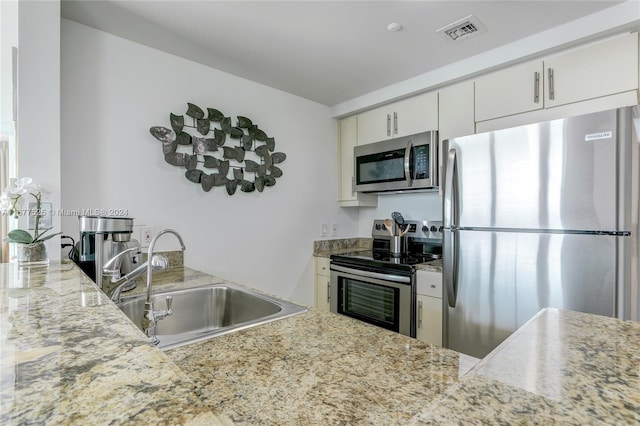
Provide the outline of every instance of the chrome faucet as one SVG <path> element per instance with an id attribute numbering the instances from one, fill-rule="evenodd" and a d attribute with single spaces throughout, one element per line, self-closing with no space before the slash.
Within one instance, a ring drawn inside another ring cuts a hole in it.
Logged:
<path id="1" fill-rule="evenodd" d="M 102 272 L 103 276 L 111 276 L 111 283 L 119 283 L 111 292 L 110 299 L 117 304 L 121 303 L 120 295 L 124 291 L 130 290 L 135 287 L 135 279 L 147 270 L 147 266 L 146 262 L 140 265 L 136 268 L 123 276 L 121 274 L 121 268 L 124 257 L 129 254 L 140 254 L 141 252 L 140 247 L 133 247 L 119 253 L 110 259 L 103 265 Z"/>
<path id="2" fill-rule="evenodd" d="M 168 261 L 166 257 L 162 255 L 154 255 L 153 252 L 156 242 L 163 234 L 168 233 L 174 234 L 180 243 L 183 251 L 186 249 L 182 237 L 175 231 L 171 229 L 164 229 L 154 236 L 149 245 L 148 252 L 148 259 L 146 263 L 147 270 L 146 293 L 146 300 L 141 324 L 142 328 L 152 344 L 156 345 L 160 342 L 155 333 L 156 326 L 157 322 L 173 314 L 172 307 L 172 299 L 169 295 L 166 300 L 167 310 L 154 310 L 154 304 L 151 300 L 152 274 L 153 270 L 164 269 L 168 269 Z"/>
<path id="3" fill-rule="evenodd" d="M 140 254 L 141 252 L 140 247 L 133 247 L 120 252 L 106 262 L 103 266 L 102 270 L 102 274 L 107 276 L 111 276 L 111 282 L 116 283 L 121 277 L 121 269 L 123 258 L 130 253 L 133 254 Z"/>

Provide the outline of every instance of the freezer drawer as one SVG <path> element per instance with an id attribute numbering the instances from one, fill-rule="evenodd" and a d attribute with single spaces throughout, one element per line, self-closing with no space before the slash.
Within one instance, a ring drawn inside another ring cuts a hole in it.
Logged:
<path id="1" fill-rule="evenodd" d="M 475 357 L 484 357 L 514 331 L 544 307 L 553 307 L 609 316 L 616 316 L 616 293 L 617 289 L 616 262 L 617 239 L 622 237 L 592 235 L 475 231 L 457 231 L 457 258 L 455 302 L 452 308 L 446 287 L 444 293 L 447 298 L 445 321 L 445 346 Z"/>

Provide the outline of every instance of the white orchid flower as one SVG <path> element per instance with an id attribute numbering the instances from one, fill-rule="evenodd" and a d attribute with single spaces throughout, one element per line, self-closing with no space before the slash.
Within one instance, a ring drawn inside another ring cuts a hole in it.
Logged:
<path id="1" fill-rule="evenodd" d="M 23 195 L 30 192 L 33 192 L 34 186 L 33 180 L 29 177 L 25 177 L 20 179 L 16 182 L 17 194 Z"/>
<path id="2" fill-rule="evenodd" d="M 10 184 L 5 190 L 4 192 L 10 195 L 23 195 L 27 193 L 33 189 L 33 180 L 29 177 L 25 177 L 17 180 L 14 184 Z"/>
<path id="3" fill-rule="evenodd" d="M 40 185 L 34 183 L 32 179 L 28 177 L 24 177 L 14 182 L 6 188 L 0 196 L 0 211 L 16 218 L 24 211 L 22 207 L 25 203 L 22 195 L 29 194 L 35 199 L 35 212 L 41 212 L 41 196 L 44 191 Z M 32 234 L 27 230 L 19 229 L 15 229 L 9 232 L 4 240 L 12 243 L 25 244 L 31 244 L 45 241 L 61 233 L 60 232 L 44 236 L 51 228 L 46 229 L 40 233 L 39 227 L 40 215 L 36 215 L 34 221 L 34 230 Z"/>

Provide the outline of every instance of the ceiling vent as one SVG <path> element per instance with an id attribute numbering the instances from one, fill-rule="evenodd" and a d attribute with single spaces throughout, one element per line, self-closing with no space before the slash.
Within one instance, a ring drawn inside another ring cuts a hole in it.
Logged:
<path id="1" fill-rule="evenodd" d="M 473 15 L 470 15 L 466 17 L 445 26 L 435 31 L 444 35 L 447 40 L 457 42 L 480 34 L 487 31 L 486 27 Z"/>

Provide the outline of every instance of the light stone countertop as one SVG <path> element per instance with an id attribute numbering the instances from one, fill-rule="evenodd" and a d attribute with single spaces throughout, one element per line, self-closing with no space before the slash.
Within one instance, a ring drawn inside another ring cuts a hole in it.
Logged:
<path id="1" fill-rule="evenodd" d="M 203 404 L 194 391 L 193 383 L 163 352 L 149 346 L 147 338 L 98 289 L 74 264 L 69 262 L 53 262 L 47 267 L 20 268 L 17 264 L 0 264 L 0 425 L 49 424 L 193 424 L 214 425 L 231 423 L 220 412 Z"/>
<path id="2" fill-rule="evenodd" d="M 0 266 L 0 424 L 226 424 L 231 421 L 241 424 L 590 424 L 640 424 L 640 323 L 552 309 L 544 310 L 475 366 L 471 358 L 345 317 L 312 309 L 299 315 L 164 352 L 148 346 L 142 333 L 71 263 L 52 263 L 49 267 L 29 272 L 10 264 Z M 187 268 L 177 268 L 154 276 L 154 286 L 182 288 L 215 282 L 221 279 Z"/>
<path id="3" fill-rule="evenodd" d="M 453 386 L 440 398 L 413 419 L 412 423 L 421 424 L 479 424 L 574 425 L 640 425 L 640 323 L 576 312 L 547 308 L 540 312 L 476 365 L 460 382 Z"/>

